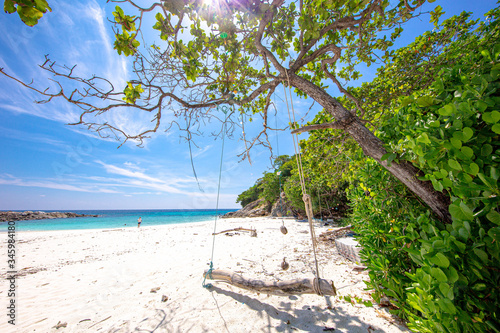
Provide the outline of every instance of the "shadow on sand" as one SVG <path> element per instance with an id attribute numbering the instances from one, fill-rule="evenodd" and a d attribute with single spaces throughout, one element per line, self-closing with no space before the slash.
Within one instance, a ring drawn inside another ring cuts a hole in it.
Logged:
<path id="1" fill-rule="evenodd" d="M 229 297 L 254 311 L 257 317 L 267 319 L 267 325 L 253 328 L 255 332 L 293 332 L 302 331 L 314 333 L 321 332 L 377 333 L 386 332 L 380 328 L 371 324 L 364 319 L 356 315 L 349 314 L 341 309 L 333 307 L 329 296 L 325 296 L 326 308 L 314 306 L 304 306 L 298 310 L 294 308 L 293 301 L 297 300 L 297 296 L 283 297 L 284 301 L 280 302 L 279 309 L 271 305 L 249 296 L 213 286 L 209 292 Z M 110 328 L 107 332 L 119 333 L 132 332 L 215 332 L 208 327 L 200 327 L 194 324 L 197 320 L 194 313 L 179 313 L 174 309 L 165 308 L 154 310 L 151 315 L 145 318 L 135 327 L 131 327 L 129 322 L 123 322 Z M 220 308 L 217 301 L 214 297 L 220 316 L 225 323 L 224 315 L 226 311 Z M 226 329 L 219 332 L 241 332 L 236 328 L 226 325 Z M 241 318 L 242 321 L 249 321 L 253 318 Z M 405 331 L 402 326 L 397 326 L 400 330 Z M 179 317 L 186 319 L 180 322 Z"/>

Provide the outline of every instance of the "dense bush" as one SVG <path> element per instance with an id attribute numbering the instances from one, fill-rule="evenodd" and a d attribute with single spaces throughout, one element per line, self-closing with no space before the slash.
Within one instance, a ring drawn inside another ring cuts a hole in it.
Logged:
<path id="1" fill-rule="evenodd" d="M 500 332 L 500 190 L 498 185 L 500 152 L 500 50 L 498 26 L 498 10 L 494 10 L 489 23 L 454 43 L 448 50 L 462 56 L 449 67 L 442 66 L 432 86 L 402 99 L 391 117 L 379 127 L 377 134 L 388 144 L 389 153 L 384 156 L 389 162 L 403 159 L 411 162 L 421 170 L 423 179 L 431 181 L 435 189 L 447 193 L 451 202 L 449 209 L 453 223 L 446 224 L 429 215 L 427 207 L 421 204 L 384 170 L 373 162 L 367 161 L 364 167 L 354 172 L 349 197 L 353 204 L 353 220 L 360 235 L 358 239 L 364 247 L 363 257 L 370 270 L 369 286 L 375 290 L 374 297 L 377 301 L 383 294 L 391 297 L 397 313 L 409 320 L 409 328 L 422 332 Z"/>

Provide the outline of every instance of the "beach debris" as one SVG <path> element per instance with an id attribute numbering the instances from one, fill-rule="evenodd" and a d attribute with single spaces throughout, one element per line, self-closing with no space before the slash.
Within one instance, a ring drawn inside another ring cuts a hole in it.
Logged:
<path id="1" fill-rule="evenodd" d="M 45 318 L 40 320 L 36 322 L 35 323 L 35 324 L 39 323 L 48 319 L 49 318 Z"/>
<path id="2" fill-rule="evenodd" d="M 90 321 L 92 320 L 88 318 L 86 319 L 80 320 L 79 323 L 81 323 L 86 321 Z"/>
<path id="3" fill-rule="evenodd" d="M 89 329 L 95 326 L 100 323 L 101 323 L 109 319 L 110 318 L 112 317 L 110 316 L 108 316 L 108 317 L 94 324 L 87 328 Z"/>
<path id="4" fill-rule="evenodd" d="M 168 296 L 164 295 L 162 295 L 161 302 L 165 302 L 170 298 Z"/>
<path id="5" fill-rule="evenodd" d="M 385 297 L 380 298 L 380 300 L 379 305 L 383 307 L 388 307 L 392 304 L 391 303 L 389 298 L 384 296 Z"/>
<path id="6" fill-rule="evenodd" d="M 289 265 L 286 261 L 286 257 L 284 257 L 282 262 L 281 264 L 281 268 L 284 270 L 288 270 L 289 266 Z"/>
<path id="7" fill-rule="evenodd" d="M 331 327 L 328 327 L 324 326 L 326 327 L 322 330 L 326 332 L 331 331 L 329 332 L 334 331 L 335 331 L 335 328 Z"/>
<path id="8" fill-rule="evenodd" d="M 251 229 L 240 227 L 236 228 L 235 228 L 222 231 L 216 233 L 212 233 L 212 235 L 225 234 L 229 236 L 230 236 L 234 235 L 229 233 L 231 231 L 247 231 L 251 233 L 251 237 L 257 237 L 257 234 L 256 229 Z M 238 233 L 235 234 L 239 235 Z"/>
<path id="9" fill-rule="evenodd" d="M 159 290 L 160 290 L 161 287 L 154 287 L 156 288 L 152 288 L 150 291 L 150 293 L 155 293 Z"/>
<path id="10" fill-rule="evenodd" d="M 289 232 L 288 231 L 287 229 L 283 224 L 280 228 L 281 233 L 285 235 Z"/>
<path id="11" fill-rule="evenodd" d="M 358 271 L 359 272 L 367 269 L 367 267 L 363 265 L 357 265 L 355 266 L 354 266 L 352 270 L 354 271 Z"/>
<path id="12" fill-rule="evenodd" d="M 29 274 L 33 274 L 37 273 L 41 271 L 46 271 L 47 269 L 48 268 L 40 267 L 26 267 L 21 269 L 16 273 L 18 274 L 14 274 L 6 273 L 0 274 L 0 277 L 1 279 L 9 277 L 13 277 L 17 278 L 29 275 Z"/>
<path id="13" fill-rule="evenodd" d="M 331 229 L 329 229 L 319 235 L 319 240 L 325 242 L 334 242 L 336 238 L 340 238 L 351 232 L 352 232 L 352 227 L 353 226 L 349 225 L 348 226 L 339 228 Z"/>
<path id="14" fill-rule="evenodd" d="M 58 329 L 63 327 L 67 327 L 67 323 L 65 322 L 62 323 L 60 320 L 53 328 L 54 328 Z"/>

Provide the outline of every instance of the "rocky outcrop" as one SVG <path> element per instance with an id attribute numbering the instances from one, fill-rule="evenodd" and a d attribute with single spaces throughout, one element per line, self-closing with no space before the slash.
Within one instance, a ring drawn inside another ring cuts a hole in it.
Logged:
<path id="1" fill-rule="evenodd" d="M 271 205 L 267 203 L 264 199 L 259 199 L 248 204 L 243 208 L 237 211 L 229 212 L 222 216 L 224 218 L 230 218 L 251 217 L 257 217 L 266 216 L 270 215 L 271 209 Z"/>
<path id="2" fill-rule="evenodd" d="M 98 217 L 98 215 L 94 215 L 80 214 L 69 212 L 52 212 L 34 211 L 36 212 L 30 211 L 18 212 L 8 211 L 6 212 L 1 210 L 0 215 L 0 222 L 12 221 L 31 220 L 49 219 L 60 218 L 90 217 Z"/>

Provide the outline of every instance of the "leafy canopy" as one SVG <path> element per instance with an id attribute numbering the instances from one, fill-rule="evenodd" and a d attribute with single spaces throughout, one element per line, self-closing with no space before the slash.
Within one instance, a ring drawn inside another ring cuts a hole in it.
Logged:
<path id="1" fill-rule="evenodd" d="M 42 15 L 48 11 L 52 11 L 46 0 L 4 0 L 4 12 L 11 14 L 17 12 L 21 20 L 27 25 L 32 27 L 37 24 L 39 20 L 44 16 Z"/>

